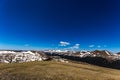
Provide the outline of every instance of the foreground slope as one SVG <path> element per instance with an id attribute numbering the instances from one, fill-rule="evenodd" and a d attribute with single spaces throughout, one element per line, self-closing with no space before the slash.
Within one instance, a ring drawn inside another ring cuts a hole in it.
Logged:
<path id="1" fill-rule="evenodd" d="M 120 80 L 120 70 L 111 69 L 107 68 L 100 67 L 88 64 L 82 63 L 78 63 L 80 64 L 73 62 L 66 63 L 51 61 L 44 61 L 40 62 L 34 62 L 20 63 L 4 64 L 0 64 L 0 80 Z"/>

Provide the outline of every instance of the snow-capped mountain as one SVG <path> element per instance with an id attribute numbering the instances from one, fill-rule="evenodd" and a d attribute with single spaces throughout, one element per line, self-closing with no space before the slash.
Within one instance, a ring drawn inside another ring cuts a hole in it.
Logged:
<path id="1" fill-rule="evenodd" d="M 117 52 L 119 53 L 115 53 L 118 55 L 120 55 L 120 52 Z"/>
<path id="2" fill-rule="evenodd" d="M 36 51 L 0 51 L 0 62 L 7 63 L 20 62 L 25 62 L 36 61 L 40 61 L 48 59 L 47 58 L 47 57 L 44 53 Z"/>
<path id="3" fill-rule="evenodd" d="M 85 62 L 91 64 L 98 65 L 99 66 L 111 68 L 120 69 L 120 55 L 118 54 L 113 54 L 110 52 L 106 50 L 101 50 L 89 51 L 81 50 L 83 51 L 79 51 L 73 52 L 69 51 L 65 53 L 61 52 L 62 53 L 58 52 L 47 52 L 46 54 L 49 56 L 60 56 L 58 57 L 62 58 L 75 61 Z"/>
<path id="4" fill-rule="evenodd" d="M 113 55 L 112 54 L 112 53 L 106 50 L 100 50 L 102 51 L 98 50 L 94 50 L 96 51 L 92 51 L 90 52 L 92 56 L 93 54 L 94 58 L 95 56 L 100 57 L 105 57 Z"/>
<path id="5" fill-rule="evenodd" d="M 84 57 L 106 57 L 114 55 L 110 52 L 106 50 L 100 50 L 102 51 L 98 50 L 92 51 L 87 51 L 83 50 L 72 54 L 73 56 Z"/>
<path id="6" fill-rule="evenodd" d="M 83 57 L 85 57 L 90 56 L 91 52 L 90 54 L 90 51 L 81 50 L 83 51 L 76 52 L 72 54 L 72 56 Z"/>

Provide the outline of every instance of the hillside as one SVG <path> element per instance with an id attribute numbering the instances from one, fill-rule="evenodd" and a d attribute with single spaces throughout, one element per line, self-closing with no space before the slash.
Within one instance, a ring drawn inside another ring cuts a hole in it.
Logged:
<path id="1" fill-rule="evenodd" d="M 0 66 L 0 80 L 120 80 L 120 70 L 118 70 L 106 68 L 96 66 L 84 63 L 78 63 L 72 62 L 66 63 L 51 61 L 43 61 L 39 62 L 33 62 L 19 63 L 15 63 L 7 64 L 1 63 Z"/>

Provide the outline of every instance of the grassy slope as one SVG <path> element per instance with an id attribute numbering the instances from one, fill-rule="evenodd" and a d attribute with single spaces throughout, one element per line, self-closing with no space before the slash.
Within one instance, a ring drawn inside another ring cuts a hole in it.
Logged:
<path id="1" fill-rule="evenodd" d="M 79 64 L 70 62 L 72 63 L 65 63 L 50 61 L 46 61 L 44 62 L 36 62 L 20 63 L 4 64 L 0 64 L 0 80 L 120 80 L 120 70 L 118 70 L 106 68 L 96 66 L 87 64 L 81 64 L 83 63 Z"/>

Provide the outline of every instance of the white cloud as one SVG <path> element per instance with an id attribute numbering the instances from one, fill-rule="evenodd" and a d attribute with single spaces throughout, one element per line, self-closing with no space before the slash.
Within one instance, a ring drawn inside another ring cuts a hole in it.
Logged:
<path id="1" fill-rule="evenodd" d="M 68 42 L 60 41 L 60 46 L 66 46 L 71 44 Z"/>
<path id="2" fill-rule="evenodd" d="M 96 45 L 89 45 L 90 48 L 94 47 Z"/>
<path id="3" fill-rule="evenodd" d="M 96 47 L 101 48 L 101 46 L 99 45 Z"/>
<path id="4" fill-rule="evenodd" d="M 81 44 L 76 44 L 72 47 L 69 48 L 73 49 L 78 49 L 80 45 Z"/>
<path id="5" fill-rule="evenodd" d="M 80 45 L 81 44 L 75 44 L 73 47 L 73 48 L 78 49 Z"/>
<path id="6" fill-rule="evenodd" d="M 28 44 L 23 45 L 27 47 L 31 45 Z"/>

